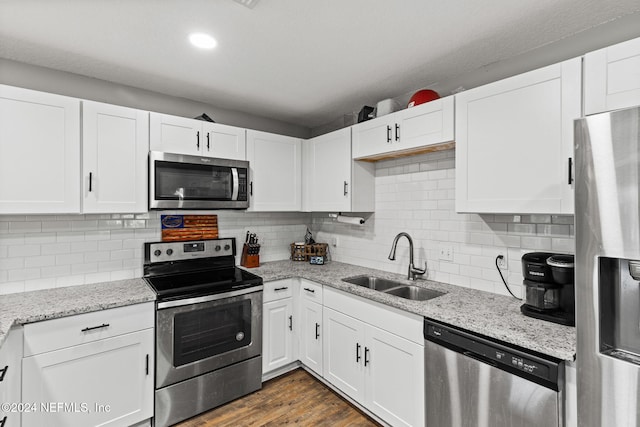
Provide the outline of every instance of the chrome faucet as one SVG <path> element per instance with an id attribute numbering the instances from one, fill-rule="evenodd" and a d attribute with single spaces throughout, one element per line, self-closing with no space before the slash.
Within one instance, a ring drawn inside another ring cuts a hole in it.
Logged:
<path id="1" fill-rule="evenodd" d="M 404 232 L 400 232 L 400 233 L 396 235 L 393 241 L 391 251 L 388 258 L 390 260 L 395 260 L 395 256 L 398 240 L 403 236 L 407 238 L 409 242 L 409 259 L 408 276 L 408 280 L 415 280 L 416 276 L 425 274 L 427 269 L 427 264 L 425 261 L 425 268 L 421 269 L 414 267 L 413 247 L 413 243 L 412 239 L 408 233 Z"/>

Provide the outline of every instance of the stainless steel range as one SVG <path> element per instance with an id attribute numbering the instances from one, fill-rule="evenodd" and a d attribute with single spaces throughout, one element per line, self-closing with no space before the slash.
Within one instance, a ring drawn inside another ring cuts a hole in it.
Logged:
<path id="1" fill-rule="evenodd" d="M 156 359 L 155 426 L 168 426 L 210 409 L 261 388 L 262 364 L 262 278 L 235 267 L 235 238 L 197 241 L 145 243 L 144 277 L 157 294 L 156 331 Z"/>

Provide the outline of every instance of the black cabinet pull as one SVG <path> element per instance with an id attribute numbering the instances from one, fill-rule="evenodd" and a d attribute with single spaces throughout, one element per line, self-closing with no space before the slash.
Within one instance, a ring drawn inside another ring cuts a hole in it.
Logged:
<path id="1" fill-rule="evenodd" d="M 361 347 L 359 343 L 356 343 L 356 360 L 357 364 L 359 362 L 361 358 L 360 353 L 360 349 Z"/>
<path id="2" fill-rule="evenodd" d="M 290 315 L 289 318 L 289 328 L 292 332 L 292 315 Z"/>
<path id="3" fill-rule="evenodd" d="M 5 427 L 6 419 L 7 421 L 7 416 L 4 416 L 0 422 L 0 427 Z"/>
<path id="4" fill-rule="evenodd" d="M 343 192 L 345 196 L 348 194 L 348 182 L 346 181 L 344 181 Z"/>
<path id="5" fill-rule="evenodd" d="M 364 366 L 366 367 L 370 362 L 368 358 L 369 351 L 368 347 L 365 347 L 364 358 Z"/>
<path id="6" fill-rule="evenodd" d="M 149 373 L 149 354 L 147 354 L 146 357 L 146 366 L 145 371 L 146 369 L 146 374 L 148 377 Z"/>
<path id="7" fill-rule="evenodd" d="M 89 175 L 89 187 L 88 191 L 91 192 L 92 192 L 92 172 L 90 172 Z"/>
<path id="8" fill-rule="evenodd" d="M 391 128 L 388 124 L 387 127 L 387 143 L 391 143 Z"/>
<path id="9" fill-rule="evenodd" d="M 0 381 L 1 383 L 4 379 L 8 370 L 8 365 L 1 370 L 0 371 Z"/>
<path id="10" fill-rule="evenodd" d="M 315 293 L 315 290 L 313 289 L 307 288 L 303 288 L 304 290 L 312 293 Z"/>
<path id="11" fill-rule="evenodd" d="M 250 182 L 249 188 L 250 186 L 250 190 L 249 193 L 251 197 L 253 193 L 253 182 Z"/>
<path id="12" fill-rule="evenodd" d="M 200 133 L 198 130 L 196 134 L 197 136 L 197 148 L 199 151 L 200 145 Z"/>
<path id="13" fill-rule="evenodd" d="M 274 291 L 279 291 L 288 289 L 288 287 L 281 287 L 277 288 L 274 288 Z"/>
<path id="14" fill-rule="evenodd" d="M 395 141 L 399 141 L 400 137 L 400 127 L 396 122 L 395 127 Z"/>
<path id="15" fill-rule="evenodd" d="M 572 172 L 573 167 L 573 163 L 572 158 L 568 158 L 568 184 L 571 185 L 573 181 Z"/>
<path id="16" fill-rule="evenodd" d="M 210 151 L 210 134 L 211 133 L 207 132 L 207 151 Z"/>
<path id="17" fill-rule="evenodd" d="M 315 325 L 315 337 L 317 341 L 319 337 L 319 328 L 320 326 L 317 322 Z"/>
<path id="18" fill-rule="evenodd" d="M 98 329 L 105 328 L 111 326 L 107 323 L 104 323 L 104 324 L 97 326 L 91 327 L 87 327 L 81 330 L 81 332 L 85 332 Z"/>

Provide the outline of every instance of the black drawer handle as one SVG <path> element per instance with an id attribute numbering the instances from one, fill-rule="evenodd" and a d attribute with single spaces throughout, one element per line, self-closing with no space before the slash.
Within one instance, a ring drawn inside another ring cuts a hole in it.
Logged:
<path id="1" fill-rule="evenodd" d="M 399 141 L 400 137 L 400 127 L 396 122 L 395 127 L 395 141 Z"/>
<path id="2" fill-rule="evenodd" d="M 85 332 L 93 330 L 101 329 L 102 328 L 106 328 L 110 326 L 108 323 L 104 323 L 104 324 L 97 326 L 91 327 L 87 327 L 81 330 L 81 332 Z"/>
<path id="3" fill-rule="evenodd" d="M 369 351 L 371 351 L 367 348 L 369 347 L 365 347 L 364 358 L 364 366 L 366 367 L 370 362 L 369 358 L 368 357 Z"/>
<path id="4" fill-rule="evenodd" d="M 358 363 L 360 360 L 361 359 L 360 352 L 361 345 L 358 343 L 356 343 L 356 362 Z"/>
<path id="5" fill-rule="evenodd" d="M 568 184 L 571 185 L 573 181 L 573 175 L 572 177 L 573 167 L 573 163 L 572 158 L 568 158 Z"/>
<path id="6" fill-rule="evenodd" d="M 292 330 L 292 315 L 290 315 L 288 319 L 289 319 L 289 328 L 291 332 Z"/>
<path id="7" fill-rule="evenodd" d="M 207 134 L 207 151 L 210 151 L 210 135 L 208 131 Z"/>
<path id="8" fill-rule="evenodd" d="M 317 322 L 315 325 L 315 337 L 317 341 L 319 337 L 319 328 L 320 326 Z"/>
<path id="9" fill-rule="evenodd" d="M 199 151 L 200 145 L 200 133 L 198 130 L 196 134 L 197 138 L 197 148 Z"/>
<path id="10" fill-rule="evenodd" d="M 90 172 L 89 175 L 89 186 L 88 191 L 91 192 L 92 192 L 92 172 Z"/>
<path id="11" fill-rule="evenodd" d="M 315 293 L 315 290 L 313 289 L 307 288 L 303 288 L 304 290 L 312 293 Z"/>
<path id="12" fill-rule="evenodd" d="M 0 371 L 0 381 L 1 383 L 4 379 L 8 370 L 8 365 L 1 370 Z"/>
<path id="13" fill-rule="evenodd" d="M 387 143 L 391 143 L 391 130 L 392 130 L 390 126 L 388 124 L 387 127 Z"/>
<path id="14" fill-rule="evenodd" d="M 288 289 L 288 287 L 281 287 L 277 288 L 274 288 L 274 291 L 279 291 Z"/>

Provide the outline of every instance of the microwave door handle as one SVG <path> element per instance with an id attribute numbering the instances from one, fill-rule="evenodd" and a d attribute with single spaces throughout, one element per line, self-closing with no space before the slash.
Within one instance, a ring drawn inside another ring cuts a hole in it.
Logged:
<path id="1" fill-rule="evenodd" d="M 239 180 L 237 168 L 231 168 L 233 186 L 231 200 L 235 201 L 238 200 L 239 186 Z"/>

